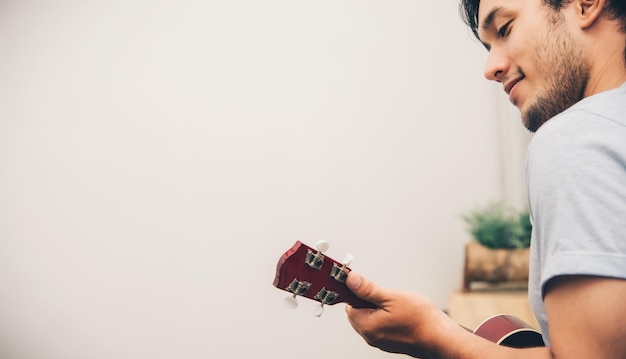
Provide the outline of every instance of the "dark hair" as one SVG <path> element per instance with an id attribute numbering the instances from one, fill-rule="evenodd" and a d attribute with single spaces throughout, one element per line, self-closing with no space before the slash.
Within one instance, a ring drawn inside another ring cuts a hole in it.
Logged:
<path id="1" fill-rule="evenodd" d="M 478 38 L 478 11 L 480 0 L 460 0 L 460 10 L 462 19 L 470 28 L 476 37 Z M 626 1 L 622 0 L 607 0 L 606 9 L 608 12 L 609 18 L 614 20 L 617 19 L 621 21 L 621 31 L 626 33 Z M 555 10 L 558 10 L 569 3 L 573 0 L 543 0 L 545 5 Z"/>
<path id="2" fill-rule="evenodd" d="M 478 30 L 478 11 L 480 0 L 460 0 L 460 14 L 463 20 L 470 28 L 474 34 L 476 38 L 479 38 L 477 28 Z"/>

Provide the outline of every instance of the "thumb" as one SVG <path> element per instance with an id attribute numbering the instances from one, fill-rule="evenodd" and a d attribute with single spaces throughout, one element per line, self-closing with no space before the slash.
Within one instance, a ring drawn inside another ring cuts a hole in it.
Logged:
<path id="1" fill-rule="evenodd" d="M 354 271 L 350 271 L 346 280 L 346 286 L 357 296 L 361 298 L 377 305 L 382 305 L 388 297 L 387 292 L 383 289 Z"/>

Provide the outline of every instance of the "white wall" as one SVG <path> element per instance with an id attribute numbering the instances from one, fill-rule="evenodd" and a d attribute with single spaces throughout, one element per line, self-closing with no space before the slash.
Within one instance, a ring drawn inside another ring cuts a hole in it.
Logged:
<path id="1" fill-rule="evenodd" d="M 503 198 L 504 189 L 500 151 L 497 96 L 481 75 L 486 54 L 459 19 L 456 1 L 200 0 L 109 0 L 9 1 L 0 3 L 0 355 L 8 359 L 243 358 L 392 357 L 367 346 L 349 327 L 342 306 L 329 307 L 321 319 L 310 316 L 311 301 L 292 312 L 282 309 L 283 292 L 271 287 L 277 258 L 298 239 L 313 245 L 319 238 L 331 241 L 330 255 L 341 259 L 348 251 L 356 257 L 352 267 L 384 285 L 424 293 L 444 309 L 449 292 L 460 288 L 464 243 L 469 239 L 460 214 L 479 204 Z"/>
<path id="2" fill-rule="evenodd" d="M 496 98 L 496 117 L 499 119 L 497 125 L 499 132 L 497 136 L 499 141 L 500 166 L 502 189 L 502 195 L 501 200 L 511 207 L 520 210 L 528 208 L 527 195 L 525 181 L 525 160 L 527 147 L 532 137 L 532 133 L 525 130 L 521 130 L 523 127 L 521 117 L 518 109 L 513 106 L 508 100 L 508 96 L 503 92 L 501 86 L 494 86 L 493 91 Z"/>

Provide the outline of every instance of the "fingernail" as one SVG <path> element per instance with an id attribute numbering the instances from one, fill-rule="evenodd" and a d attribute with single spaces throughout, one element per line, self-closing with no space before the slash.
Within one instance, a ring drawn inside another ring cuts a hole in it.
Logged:
<path id="1" fill-rule="evenodd" d="M 361 275 L 360 277 L 357 273 L 351 272 L 350 272 L 346 281 L 346 285 L 350 288 L 353 289 L 357 289 L 360 285 L 362 280 L 361 279 Z"/>

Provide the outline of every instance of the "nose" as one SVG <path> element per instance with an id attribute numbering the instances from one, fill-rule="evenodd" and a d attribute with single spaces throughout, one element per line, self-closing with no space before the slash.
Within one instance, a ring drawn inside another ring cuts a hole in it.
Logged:
<path id="1" fill-rule="evenodd" d="M 492 48 L 489 53 L 487 61 L 485 68 L 484 76 L 489 80 L 500 82 L 502 82 L 502 79 L 508 72 L 511 66 L 511 63 L 507 56 L 506 56 L 500 51 L 498 49 Z"/>

